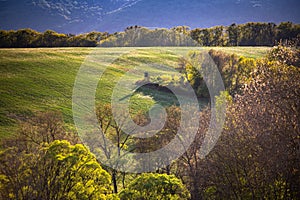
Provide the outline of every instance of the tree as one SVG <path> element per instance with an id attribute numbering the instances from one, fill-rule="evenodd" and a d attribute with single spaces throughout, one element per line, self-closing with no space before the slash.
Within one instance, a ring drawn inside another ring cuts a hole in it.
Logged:
<path id="1" fill-rule="evenodd" d="M 70 133 L 64 128 L 61 114 L 56 112 L 49 112 L 43 113 L 39 113 L 21 123 L 20 128 L 14 137 L 2 140 L 1 145 L 0 159 L 1 163 L 0 170 L 0 198 L 3 199 L 96 199 L 105 199 L 105 196 L 111 193 L 110 182 L 110 176 L 101 167 L 97 162 L 94 156 L 81 144 L 72 145 L 66 141 L 58 141 L 66 138 L 74 144 L 79 142 L 77 137 L 71 131 Z"/>
<path id="2" fill-rule="evenodd" d="M 207 109 L 203 109 L 199 115 L 196 115 L 196 117 L 199 117 L 199 127 L 195 138 L 192 144 L 187 150 L 176 162 L 172 167 L 171 171 L 181 178 L 186 186 L 190 192 L 192 200 L 197 200 L 203 198 L 201 193 L 202 189 L 202 181 L 205 177 L 203 172 L 204 168 L 202 166 L 203 164 L 200 157 L 201 145 L 208 128 L 210 119 L 210 110 L 206 108 Z"/>
<path id="3" fill-rule="evenodd" d="M 212 38 L 212 34 L 210 29 L 202 29 L 200 32 L 200 41 L 201 41 L 203 42 L 199 44 L 205 46 L 210 46 L 211 44 Z"/>
<path id="4" fill-rule="evenodd" d="M 143 174 L 138 177 L 131 182 L 126 189 L 122 190 L 119 195 L 121 200 L 129 200 L 133 199 L 146 200 L 158 200 L 185 199 L 189 199 L 190 195 L 185 187 L 180 180 L 173 175 L 157 174 L 150 173 L 148 174 Z"/>
<path id="5" fill-rule="evenodd" d="M 251 78 L 251 72 L 256 68 L 256 64 L 255 59 L 242 57 L 238 58 L 238 56 L 234 54 L 227 54 L 221 51 L 217 51 L 212 49 L 209 52 L 209 54 L 212 58 L 217 66 L 222 77 L 225 85 L 226 90 L 232 95 L 238 94 L 242 91 L 241 90 L 245 83 L 249 82 Z"/>
<path id="6" fill-rule="evenodd" d="M 234 23 L 227 28 L 228 38 L 228 46 L 238 46 L 239 34 L 238 26 Z"/>
<path id="7" fill-rule="evenodd" d="M 294 37 L 298 35 L 294 35 L 293 30 L 293 26 L 292 22 L 283 22 L 279 24 L 277 28 L 276 40 L 279 42 L 281 40 L 285 42 L 288 40 L 290 40 Z"/>
<path id="8" fill-rule="evenodd" d="M 37 37 L 41 34 L 33 30 L 29 29 L 21 29 L 19 30 L 18 30 L 13 34 L 15 39 L 14 46 L 17 47 L 31 47 L 34 45 L 34 41 Z"/>
<path id="9" fill-rule="evenodd" d="M 225 41 L 224 41 L 225 39 L 223 34 L 224 28 L 223 26 L 216 26 L 218 27 L 211 28 L 211 30 L 213 34 L 212 40 L 211 42 L 211 46 L 224 46 Z"/>
<path id="10" fill-rule="evenodd" d="M 235 97 L 233 104 L 229 106 L 227 113 L 227 119 L 222 136 L 212 152 L 202 162 L 201 180 L 200 187 L 203 188 L 205 198 L 216 199 L 216 198 L 235 199 L 255 199 L 259 198 L 274 199 L 293 199 L 299 196 L 299 157 L 300 153 L 299 122 L 299 113 L 300 105 L 299 101 L 300 87 L 299 82 L 292 81 L 300 79 L 300 74 L 299 69 L 276 62 L 272 62 L 265 60 L 257 63 L 257 68 L 253 72 L 253 78 L 243 90 L 242 94 Z"/>
<path id="11" fill-rule="evenodd" d="M 12 47 L 34 47 L 35 43 L 35 41 L 40 35 L 40 33 L 30 29 L 19 29 L 21 30 L 13 31 L 0 31 L 0 47 L 7 47 L 5 48 Z"/>
<path id="12" fill-rule="evenodd" d="M 111 193 L 111 179 L 109 174 L 104 170 L 101 167 L 94 156 L 81 144 L 76 144 L 74 147 L 65 141 L 54 141 L 46 150 L 45 156 L 43 159 L 44 165 L 41 173 L 46 172 L 45 174 L 48 175 L 47 180 L 43 180 L 42 185 L 47 185 L 46 191 L 52 193 L 53 197 L 60 199 L 62 197 L 66 197 L 70 199 L 106 199 L 105 196 Z M 47 195 L 42 199 L 52 199 Z M 46 176 L 43 173 L 42 176 Z"/>
<path id="13" fill-rule="evenodd" d="M 299 160 L 300 150 L 299 125 L 299 116 L 300 104 L 299 100 L 300 88 L 299 82 L 295 81 L 300 78 L 300 69 L 294 66 L 289 66 L 277 55 L 276 61 L 264 59 L 256 61 L 246 58 L 240 58 L 235 66 L 233 81 L 244 85 L 239 92 L 228 105 L 227 110 L 226 122 L 221 136 L 217 144 L 207 157 L 201 160 L 199 156 L 203 138 L 209 126 L 210 110 L 203 110 L 200 119 L 200 126 L 194 142 L 186 153 L 172 166 L 171 171 L 181 178 L 191 193 L 192 199 L 258 199 L 262 198 L 271 199 L 296 199 L 299 195 Z M 211 51 L 218 60 L 219 69 L 223 69 L 222 65 L 227 59 L 221 55 L 217 55 Z"/>
<path id="14" fill-rule="evenodd" d="M 201 72 L 202 69 L 200 61 L 201 59 L 202 53 L 198 51 L 190 51 L 187 58 L 182 58 L 178 60 L 178 65 L 180 66 L 179 70 L 184 73 L 187 79 L 198 97 L 208 97 L 208 90 L 205 83 L 202 75 Z"/>
<path id="15" fill-rule="evenodd" d="M 112 109 L 110 104 L 103 104 L 98 106 L 96 112 L 99 125 L 100 134 L 88 132 L 83 136 L 83 140 L 88 143 L 90 148 L 92 152 L 98 152 L 97 156 L 103 156 L 107 161 L 107 170 L 111 174 L 114 193 L 118 193 L 118 176 L 120 175 L 124 176 L 121 178 L 125 179 L 124 174 L 119 173 L 116 169 L 122 167 L 124 163 L 122 162 L 127 162 L 127 160 L 122 159 L 121 151 L 129 147 L 126 145 L 131 142 L 129 140 L 133 138 L 128 134 L 127 134 L 122 130 L 126 124 L 126 123 L 130 116 L 125 116 L 121 114 L 117 113 L 118 116 L 113 116 Z M 119 117 L 120 120 L 118 125 L 113 117 Z M 110 139 L 111 143 L 107 141 Z M 123 183 L 123 187 L 125 187 L 124 182 Z"/>
<path id="16" fill-rule="evenodd" d="M 275 45 L 276 37 L 275 39 L 276 33 L 276 24 L 272 23 L 259 23 L 257 24 L 258 28 L 258 34 L 255 41 L 257 46 L 273 46 Z"/>
<path id="17" fill-rule="evenodd" d="M 190 31 L 190 35 L 192 39 L 196 41 L 197 43 L 202 44 L 202 42 L 200 38 L 201 29 L 197 28 L 195 29 Z"/>
<path id="18" fill-rule="evenodd" d="M 233 76 L 231 80 L 231 87 L 228 91 L 234 96 L 235 94 L 239 94 L 241 93 L 244 86 L 250 82 L 252 78 L 251 73 L 255 71 L 256 67 L 256 63 L 255 59 L 251 58 L 246 58 L 242 56 L 242 57 L 239 58 L 238 62 L 235 66 L 235 70 Z"/>
<path id="19" fill-rule="evenodd" d="M 269 60 L 278 62 L 283 65 L 291 65 L 296 67 L 300 67 L 300 50 L 296 48 L 292 47 L 286 47 L 281 44 L 280 44 L 277 46 L 273 47 L 271 51 L 269 52 L 267 56 Z"/>
<path id="20" fill-rule="evenodd" d="M 109 33 L 105 32 L 104 33 L 100 32 L 93 31 L 86 34 L 86 39 L 92 41 L 96 41 L 97 43 L 109 37 Z"/>
<path id="21" fill-rule="evenodd" d="M 135 151 L 141 153 L 146 153 L 155 151 L 158 149 L 162 148 L 166 145 L 170 143 L 170 141 L 176 137 L 181 120 L 181 111 L 179 107 L 174 105 L 166 108 L 167 118 L 163 128 L 157 133 L 153 136 L 149 138 L 141 138 L 137 139 L 136 147 Z M 153 156 L 150 158 L 151 163 L 155 164 L 157 169 L 156 172 L 162 173 L 171 174 L 171 169 L 170 171 L 171 166 L 164 166 L 165 163 L 168 162 L 168 156 L 159 156 L 157 157 Z M 138 124 L 142 126 L 149 123 L 150 119 L 147 119 L 144 115 L 140 115 Z M 146 164 L 141 164 L 140 168 L 143 169 L 148 170 L 148 163 L 144 163 Z M 171 150 L 165 150 L 166 155 L 174 153 Z"/>
<path id="22" fill-rule="evenodd" d="M 20 151 L 17 146 L 8 148 L 1 152 L 0 157 L 2 165 L 0 169 L 1 173 L 1 195 L 2 199 L 104 199 L 111 194 L 110 175 L 104 170 L 101 167 L 94 156 L 81 144 L 73 145 L 66 141 L 57 141 L 57 140 L 48 145 L 34 147 L 29 151 Z"/>
<path id="23" fill-rule="evenodd" d="M 56 140 L 68 140 L 70 143 L 75 144 L 80 142 L 79 138 L 74 132 L 70 131 L 64 127 L 64 122 L 61 113 L 54 111 L 48 111 L 46 112 L 39 112 L 35 114 L 35 115 L 20 122 L 20 128 L 18 132 L 18 139 L 23 140 L 36 145 L 39 145 L 43 143 L 50 143 Z"/>
<path id="24" fill-rule="evenodd" d="M 4 30 L 0 30 L 0 47 L 2 48 L 6 48 L 11 47 L 11 45 L 12 41 L 11 41 L 9 32 Z"/>

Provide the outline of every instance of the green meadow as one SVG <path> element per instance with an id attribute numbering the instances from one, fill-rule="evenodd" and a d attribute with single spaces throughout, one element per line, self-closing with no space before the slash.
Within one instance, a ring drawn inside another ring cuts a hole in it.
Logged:
<path id="1" fill-rule="evenodd" d="M 99 81 L 95 99 L 97 103 L 109 103 L 115 86 L 123 75 L 130 71 L 134 71 L 128 75 L 131 84 L 144 78 L 142 72 L 146 71 L 150 74 L 171 75 L 170 68 L 176 68 L 179 57 L 184 56 L 191 50 L 203 49 L 206 50 L 212 49 L 221 50 L 230 54 L 234 53 L 240 56 L 255 58 L 259 58 L 265 55 L 270 48 L 264 47 L 207 47 L 203 48 L 185 47 L 158 47 L 152 48 L 149 47 L 145 48 L 50 48 L 8 49 L 0 49 L 0 117 L 0 137 L 5 137 L 13 134 L 18 127 L 18 121 L 21 121 L 39 111 L 54 110 L 62 113 L 67 126 L 73 127 L 72 114 L 72 93 L 74 84 L 78 71 L 82 65 L 89 65 L 104 72 Z M 175 103 L 174 97 L 158 92 L 148 91 L 148 93 L 135 93 L 130 98 L 130 107 L 134 111 L 140 110 L 147 111 L 153 104 L 158 103 L 165 105 L 170 105 Z M 93 54 L 102 58 L 93 62 Z M 137 73 L 133 72 L 137 69 Z"/>

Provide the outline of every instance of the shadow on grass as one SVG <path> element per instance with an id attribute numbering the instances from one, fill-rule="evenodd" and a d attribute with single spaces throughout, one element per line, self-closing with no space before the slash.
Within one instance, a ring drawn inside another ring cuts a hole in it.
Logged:
<path id="1" fill-rule="evenodd" d="M 176 106 L 180 106 L 180 104 L 176 96 L 171 90 L 166 87 L 153 83 L 149 83 L 139 87 L 135 90 L 133 94 L 124 96 L 124 97 L 120 99 L 121 101 L 131 97 L 132 96 L 136 94 L 140 94 L 144 96 L 148 96 L 152 98 L 156 103 L 161 105 L 165 107 Z M 200 109 L 208 105 L 209 101 L 209 99 L 205 98 L 198 98 L 198 102 L 200 107 Z"/>

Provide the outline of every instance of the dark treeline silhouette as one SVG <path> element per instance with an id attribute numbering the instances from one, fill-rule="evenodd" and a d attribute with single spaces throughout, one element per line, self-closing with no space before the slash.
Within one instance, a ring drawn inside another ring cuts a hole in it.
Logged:
<path id="1" fill-rule="evenodd" d="M 256 23 L 252 22 L 238 25 L 236 23 L 229 26 L 218 26 L 210 28 L 198 28 L 191 30 L 186 26 L 180 26 L 169 29 L 162 28 L 153 30 L 145 27 L 135 26 L 127 27 L 124 32 L 118 32 L 111 34 L 104 32 L 92 32 L 78 35 L 57 33 L 53 31 L 49 30 L 42 33 L 29 29 L 23 29 L 15 31 L 0 31 L 0 47 L 4 48 L 19 47 L 94 47 L 98 45 L 105 47 L 157 46 L 243 46 L 273 46 L 278 44 L 279 42 L 284 43 L 291 42 L 298 46 L 300 39 L 300 24 L 294 24 L 291 22 L 283 22 L 277 25 L 273 23 Z"/>

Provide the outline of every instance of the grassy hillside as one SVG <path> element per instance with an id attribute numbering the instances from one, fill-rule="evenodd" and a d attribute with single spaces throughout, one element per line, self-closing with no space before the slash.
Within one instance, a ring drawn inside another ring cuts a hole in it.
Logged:
<path id="1" fill-rule="evenodd" d="M 90 53 L 95 51 L 93 48 L 42 48 L 38 49 L 0 49 L 0 71 L 1 75 L 0 80 L 0 137 L 4 137 L 12 134 L 17 127 L 17 121 L 37 111 L 52 110 L 58 110 L 62 112 L 66 123 L 72 126 L 72 91 L 77 72 L 82 64 Z M 137 66 L 141 67 L 143 71 L 147 71 L 151 74 L 169 74 L 169 70 L 162 67 L 155 67 L 155 65 L 165 65 L 171 67 L 177 67 L 177 58 L 182 55 L 186 55 L 188 51 L 197 48 L 171 47 L 164 48 L 98 48 L 95 52 L 103 57 L 113 58 L 113 63 L 107 68 L 103 77 L 99 82 L 99 86 L 96 95 L 97 102 L 110 102 L 112 91 L 119 78 L 129 70 Z M 131 99 L 132 106 L 133 110 L 141 109 L 146 110 L 158 100 L 165 105 L 174 103 L 173 97 L 157 93 L 155 97 L 149 96 L 145 96 L 145 94 L 135 94 Z M 258 58 L 264 55 L 268 49 L 264 47 L 241 47 L 219 48 L 214 49 L 222 50 L 229 53 L 234 53 L 248 57 Z M 131 76 L 132 83 L 142 78 L 141 74 L 136 74 Z M 92 63 L 93 67 L 97 67 L 101 68 L 105 67 L 104 63 Z"/>

